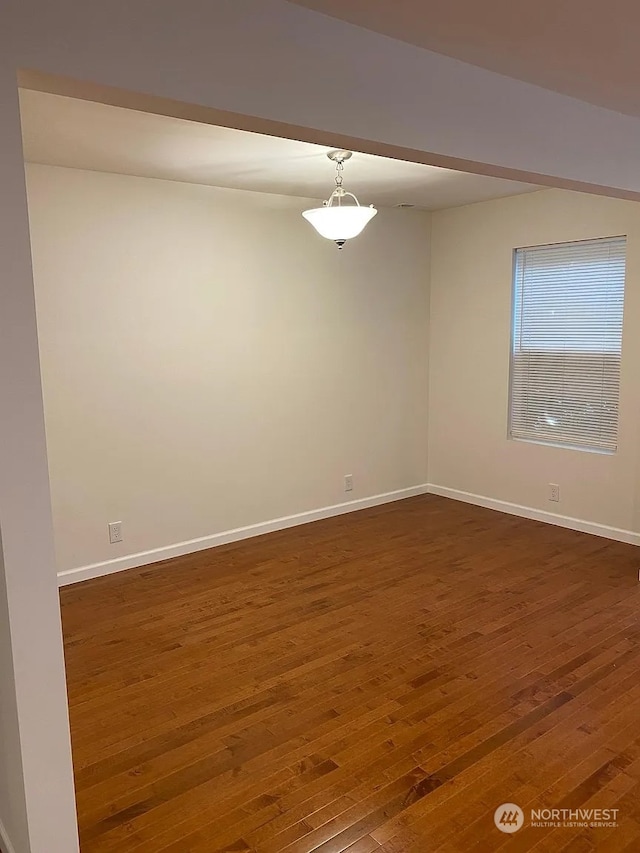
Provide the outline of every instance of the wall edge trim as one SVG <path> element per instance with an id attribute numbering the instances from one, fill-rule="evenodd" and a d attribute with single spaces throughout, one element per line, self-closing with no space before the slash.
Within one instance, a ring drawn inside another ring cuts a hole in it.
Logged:
<path id="1" fill-rule="evenodd" d="M 428 493 L 429 489 L 426 483 L 414 486 L 286 516 L 185 541 L 154 549 L 127 555 L 113 559 L 58 572 L 58 583 L 60 587 L 130 569 L 144 566 L 261 535 L 368 508 Z"/>

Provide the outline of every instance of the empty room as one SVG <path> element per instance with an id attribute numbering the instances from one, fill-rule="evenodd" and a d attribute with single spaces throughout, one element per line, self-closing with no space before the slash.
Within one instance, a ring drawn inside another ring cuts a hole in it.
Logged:
<path id="1" fill-rule="evenodd" d="M 9 71 L 0 73 L 1 286 L 0 427 L 0 852 L 7 853 L 411 853 L 634 851 L 640 849 L 640 627 L 640 206 L 640 121 L 616 65 L 598 87 L 579 63 L 597 20 L 561 44 L 542 10 L 530 12 L 533 36 L 512 55 L 498 47 L 515 34 L 516 21 L 471 17 L 467 27 L 433 3 L 431 25 L 411 0 L 401 0 L 393 17 L 384 3 L 189 1 L 188 16 L 161 2 L 152 20 L 141 1 L 103 9 L 29 1 L 14 7 L 1 37 Z M 550 58 L 545 77 L 529 50 L 543 46 Z"/>

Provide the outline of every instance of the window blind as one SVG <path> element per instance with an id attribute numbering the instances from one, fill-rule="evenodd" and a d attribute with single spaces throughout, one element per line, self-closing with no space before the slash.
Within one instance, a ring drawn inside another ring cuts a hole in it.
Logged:
<path id="1" fill-rule="evenodd" d="M 626 237 L 610 238 L 517 249 L 515 255 L 509 427 L 510 437 L 613 452 L 617 449 L 619 392 L 624 298 Z"/>

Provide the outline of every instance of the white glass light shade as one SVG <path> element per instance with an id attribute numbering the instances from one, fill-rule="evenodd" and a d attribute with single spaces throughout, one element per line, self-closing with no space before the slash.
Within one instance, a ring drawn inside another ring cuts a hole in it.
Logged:
<path id="1" fill-rule="evenodd" d="M 364 207 L 357 205 L 347 205 L 343 206 L 333 205 L 308 210 L 303 212 L 303 216 L 316 230 L 321 236 L 334 241 L 342 241 L 353 238 L 360 234 L 369 221 L 376 215 L 377 211 L 374 207 Z"/>

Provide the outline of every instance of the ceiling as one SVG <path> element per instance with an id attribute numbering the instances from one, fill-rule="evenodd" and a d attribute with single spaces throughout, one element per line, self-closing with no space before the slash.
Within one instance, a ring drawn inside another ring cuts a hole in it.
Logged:
<path id="1" fill-rule="evenodd" d="M 635 0 L 538 0 L 527 2 L 511 0 L 354 0 L 289 0 L 296 4 L 511 77 L 528 82 L 624 113 L 640 116 L 640 51 L 637 46 L 640 27 L 640 4 Z"/>
<path id="2" fill-rule="evenodd" d="M 29 162 L 179 181 L 309 198 L 326 198 L 333 187 L 334 167 L 326 157 L 326 148 L 308 143 L 209 125 L 29 90 L 21 90 L 20 97 L 25 159 Z M 382 206 L 410 204 L 428 211 L 536 190 L 537 186 L 364 154 L 355 154 L 344 168 L 345 187 L 361 196 L 361 201 Z"/>

